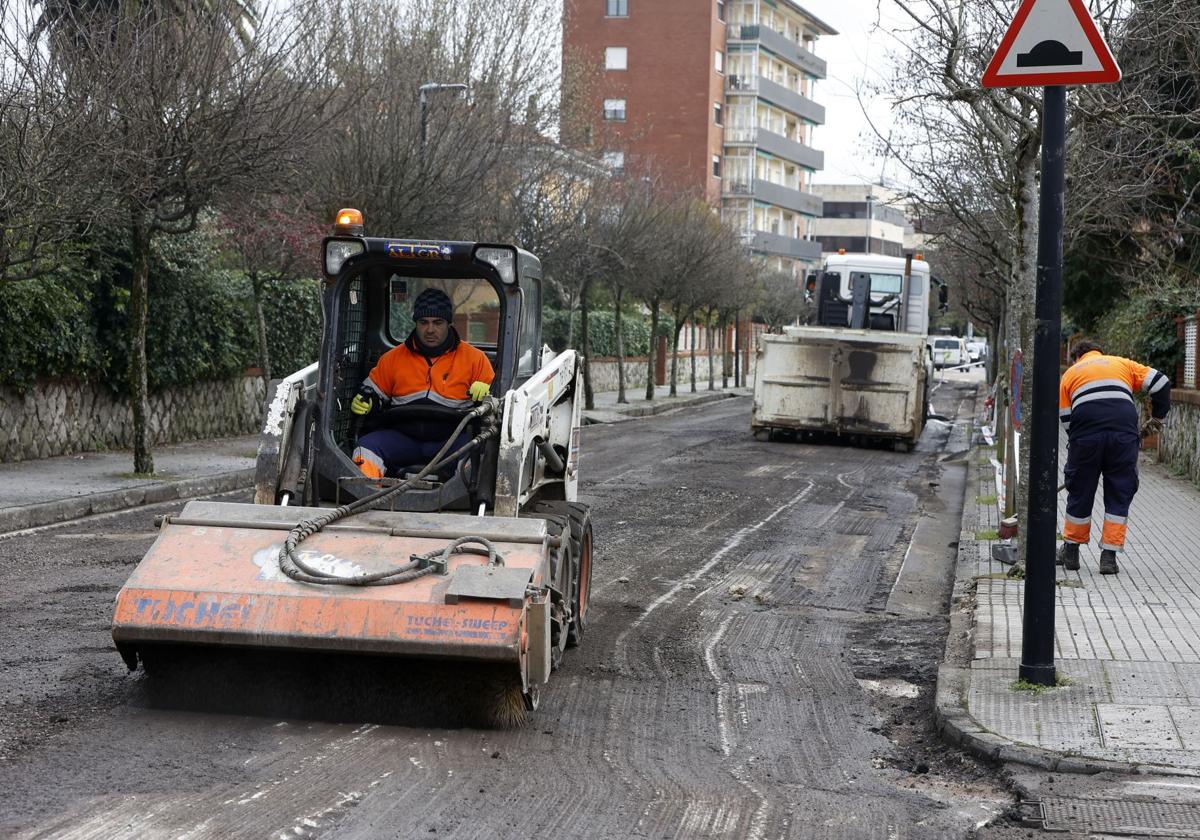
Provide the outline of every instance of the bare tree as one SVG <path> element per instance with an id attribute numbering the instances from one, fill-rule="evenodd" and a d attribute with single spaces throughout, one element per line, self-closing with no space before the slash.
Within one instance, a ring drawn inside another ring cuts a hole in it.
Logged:
<path id="1" fill-rule="evenodd" d="M 329 59 L 339 83 L 339 98 L 348 104 L 340 118 L 332 123 L 313 166 L 314 188 L 329 209 L 349 205 L 362 208 L 369 228 L 394 235 L 480 239 L 514 232 L 514 191 L 537 181 L 529 175 L 546 170 L 544 128 L 556 121 L 552 103 L 558 77 L 544 60 L 551 49 L 556 20 L 550 0 L 522 0 L 498 5 L 485 0 L 364 0 L 336 5 L 328 25 L 339 34 L 340 50 Z M 420 90 L 427 85 L 466 85 L 466 90 L 444 87 Z"/>
<path id="2" fill-rule="evenodd" d="M 130 357 L 129 383 L 134 423 L 134 470 L 139 473 L 154 472 L 148 430 L 146 339 L 151 244 L 156 238 L 192 231 L 205 208 L 258 192 L 294 177 L 301 152 L 321 124 L 322 94 L 329 89 L 322 61 L 303 62 L 300 56 L 316 58 L 320 51 L 306 42 L 312 29 L 300 5 L 290 15 L 263 22 L 248 46 L 232 35 L 227 17 L 187 11 L 174 14 L 155 7 L 121 8 L 71 17 L 71 42 L 57 45 L 52 66 L 68 107 L 88 117 L 75 141 L 93 148 L 97 182 L 105 186 L 104 221 L 126 231 L 132 271 L 129 311 Z"/>
<path id="3" fill-rule="evenodd" d="M 313 204 L 304 196 L 265 195 L 248 202 L 240 201 L 223 212 L 219 221 L 225 238 L 234 252 L 251 285 L 256 324 L 259 361 L 264 385 L 272 380 L 272 368 L 267 339 L 267 324 L 264 308 L 266 283 L 270 280 L 283 281 L 303 276 L 320 277 L 322 270 L 320 263 L 320 243 L 326 228 L 317 221 L 308 209 Z"/>
<path id="4" fill-rule="evenodd" d="M 75 110 L 50 66 L 51 59 L 35 40 L 27 36 L 34 10 L 28 5 L 0 0 L 0 281 L 39 278 L 60 264 L 74 241 L 87 231 L 97 204 L 97 184 L 89 169 L 96 153 L 95 139 L 79 128 L 87 122 L 88 112 Z"/>

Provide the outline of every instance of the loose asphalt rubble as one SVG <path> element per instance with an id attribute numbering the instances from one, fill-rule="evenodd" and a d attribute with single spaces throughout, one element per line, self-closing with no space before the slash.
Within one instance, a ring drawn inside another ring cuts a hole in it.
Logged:
<path id="1" fill-rule="evenodd" d="M 190 442 L 153 448 L 155 475 L 134 475 L 131 451 L 93 452 L 0 464 L 0 534 L 146 505 L 249 488 L 253 484 L 258 434 Z M 658 386 L 654 401 L 644 400 L 644 388 L 629 388 L 627 404 L 618 404 L 616 392 L 595 393 L 595 410 L 583 411 L 585 424 L 621 422 L 749 393 L 746 388 L 706 391 L 707 383 L 697 383 L 698 391 L 691 394 L 687 384 L 678 387 L 678 396 L 670 397 L 668 386 Z"/>
<path id="2" fill-rule="evenodd" d="M 1139 490 L 1131 511 L 1126 551 L 1119 557 L 1120 575 L 1099 576 L 1097 544 L 1082 547 L 1080 571 L 1057 570 L 1055 622 L 1055 665 L 1065 685 L 1037 692 L 1016 688 L 1021 653 L 1023 581 L 1007 576 L 1009 567 L 992 560 L 991 548 L 999 517 L 992 448 L 978 438 L 971 452 L 951 614 L 951 634 L 944 663 L 939 670 L 936 706 L 939 728 L 949 741 L 983 757 L 1061 772 L 1200 775 L 1200 489 L 1142 455 Z M 1098 492 L 1093 514 L 1092 538 L 1100 534 L 1103 498 Z M 1059 494 L 1060 522 L 1066 496 Z M 1065 438 L 1059 448 L 1065 459 Z"/>

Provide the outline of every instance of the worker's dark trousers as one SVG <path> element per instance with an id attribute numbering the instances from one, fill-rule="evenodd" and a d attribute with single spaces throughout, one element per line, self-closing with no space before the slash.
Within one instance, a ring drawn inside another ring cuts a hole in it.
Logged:
<path id="1" fill-rule="evenodd" d="M 1068 496 L 1063 533 L 1065 542 L 1085 544 L 1089 542 L 1092 507 L 1099 479 L 1103 474 L 1105 515 L 1100 548 L 1121 551 L 1124 545 L 1127 519 L 1131 503 L 1139 485 L 1137 467 L 1140 438 L 1135 432 L 1122 431 L 1087 434 L 1069 442 L 1064 477 Z"/>
<path id="2" fill-rule="evenodd" d="M 444 445 L 445 440 L 424 441 L 415 439 L 401 431 L 393 429 L 381 429 L 360 437 L 352 458 L 366 476 L 373 477 L 398 476 L 405 467 L 424 467 Z M 468 433 L 462 433 L 447 453 L 452 453 L 469 441 L 472 436 Z"/>

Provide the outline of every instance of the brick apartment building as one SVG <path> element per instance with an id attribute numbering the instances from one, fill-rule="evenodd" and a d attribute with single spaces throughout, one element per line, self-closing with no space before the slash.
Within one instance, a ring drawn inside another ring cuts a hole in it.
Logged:
<path id="1" fill-rule="evenodd" d="M 823 167 L 823 153 L 811 147 L 813 128 L 825 122 L 824 108 L 813 100 L 814 82 L 826 76 L 826 64 L 813 53 L 818 37 L 837 33 L 791 0 L 564 0 L 564 66 L 579 87 L 563 93 L 576 128 L 563 134 L 568 143 L 602 148 L 610 165 L 653 174 L 672 187 L 702 194 L 743 237 L 748 247 L 775 268 L 797 273 L 820 258 L 820 245 L 810 237 L 809 221 L 821 215 L 821 200 L 810 191 L 812 174 Z"/>

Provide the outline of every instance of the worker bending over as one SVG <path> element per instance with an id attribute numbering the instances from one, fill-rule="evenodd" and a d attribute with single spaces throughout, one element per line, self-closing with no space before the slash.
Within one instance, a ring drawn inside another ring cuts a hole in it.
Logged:
<path id="1" fill-rule="evenodd" d="M 427 288 L 418 295 L 412 313 L 415 327 L 405 341 L 382 356 L 351 403 L 351 412 L 364 417 L 378 408 L 408 405 L 429 405 L 465 409 L 489 394 L 495 372 L 485 354 L 461 339 L 452 324 L 453 306 L 449 297 L 437 288 Z M 427 464 L 446 442 L 456 424 L 439 421 L 416 421 L 406 423 L 403 431 L 389 428 L 373 431 L 361 437 L 352 457 L 364 475 L 375 478 L 398 474 L 406 467 Z M 451 451 L 467 443 L 471 436 L 464 432 Z"/>
<path id="2" fill-rule="evenodd" d="M 1117 553 L 1123 550 L 1130 506 L 1138 487 L 1139 417 L 1133 394 L 1141 390 L 1151 397 L 1151 418 L 1143 432 L 1159 430 L 1170 408 L 1170 382 L 1163 373 L 1128 359 L 1103 354 L 1100 345 L 1091 339 L 1079 339 L 1070 348 L 1071 367 L 1063 374 L 1060 384 L 1060 419 L 1068 433 L 1068 449 L 1064 477 L 1068 496 L 1062 542 L 1057 561 L 1072 571 L 1080 568 L 1079 545 L 1089 542 L 1093 498 L 1102 474 L 1104 481 L 1104 521 L 1101 539 L 1100 574 L 1118 574 Z"/>

